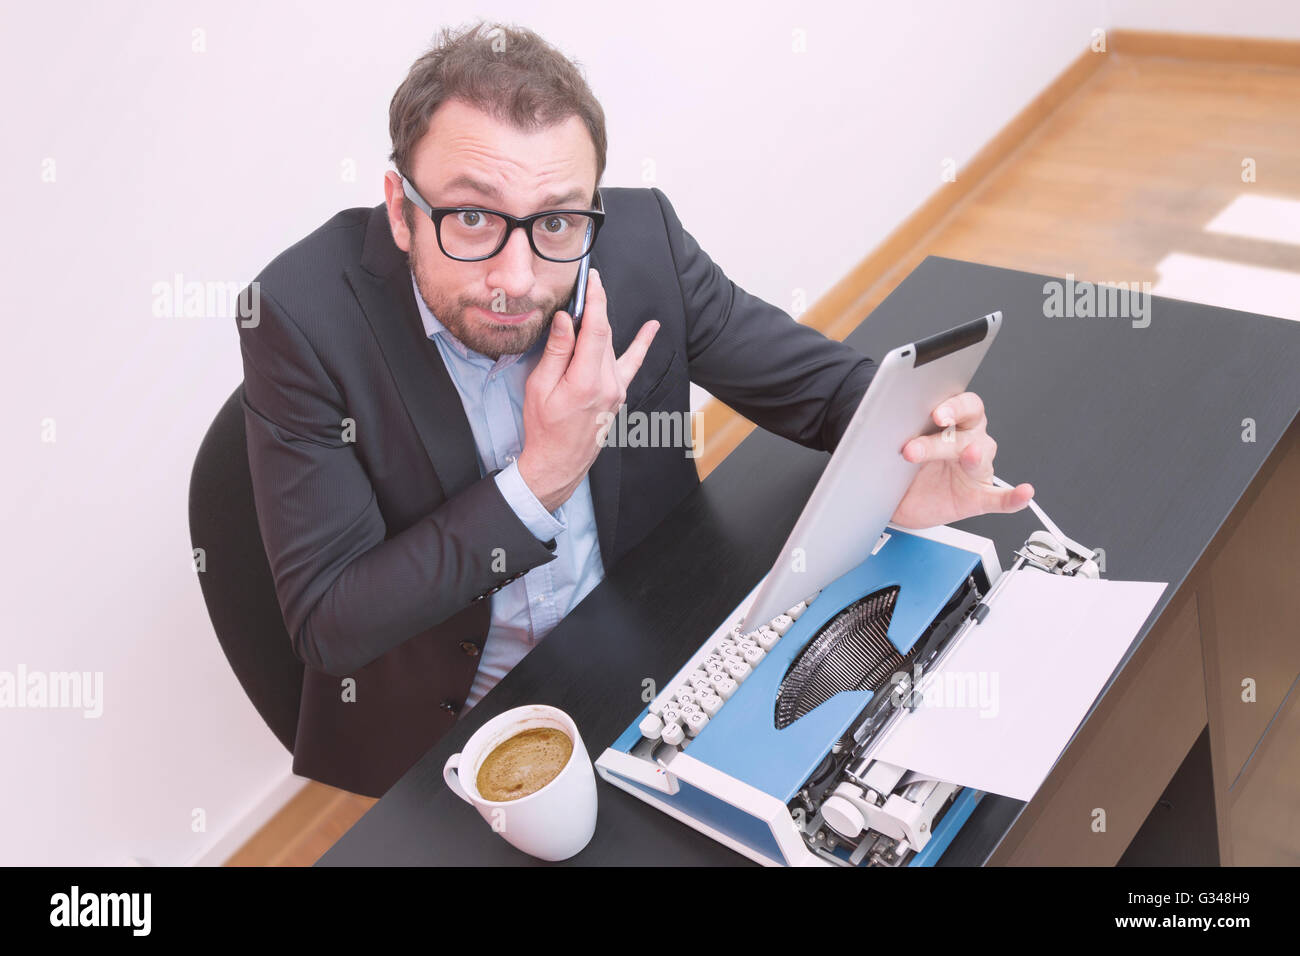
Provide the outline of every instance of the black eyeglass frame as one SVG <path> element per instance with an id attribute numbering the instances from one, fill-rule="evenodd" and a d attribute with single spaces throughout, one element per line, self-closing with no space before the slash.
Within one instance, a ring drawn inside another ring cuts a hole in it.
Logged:
<path id="1" fill-rule="evenodd" d="M 496 256 L 506 246 L 515 228 L 522 228 L 535 255 L 548 262 L 574 262 L 580 260 L 589 253 L 604 222 L 603 202 L 598 190 L 596 194 L 596 209 L 554 209 L 519 218 L 491 208 L 476 206 L 433 207 L 421 196 L 407 177 L 401 176 L 405 196 L 431 219 L 435 228 L 435 235 L 440 249 L 444 255 L 456 261 L 471 262 L 482 261 Z M 468 258 L 453 255 L 447 252 L 441 238 L 441 221 L 446 215 L 468 211 L 488 213 L 504 219 L 507 225 L 499 244 L 493 251 L 486 255 Z M 538 250 L 532 231 L 532 224 L 539 219 L 558 214 L 572 214 L 590 217 L 589 234 L 584 251 L 572 258 L 558 259 L 543 254 Z"/>

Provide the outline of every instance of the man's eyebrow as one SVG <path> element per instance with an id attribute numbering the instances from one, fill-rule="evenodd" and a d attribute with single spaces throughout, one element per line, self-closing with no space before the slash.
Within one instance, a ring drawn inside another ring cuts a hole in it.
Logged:
<path id="1" fill-rule="evenodd" d="M 481 182 L 468 175 L 461 174 L 444 185 L 442 192 L 449 192 L 459 189 L 469 189 L 488 197 L 498 203 L 503 201 L 499 189 L 493 184 Z M 582 188 L 576 187 L 565 192 L 548 195 L 542 201 L 541 206 L 542 210 L 572 203 L 590 203 L 589 199 Z"/>

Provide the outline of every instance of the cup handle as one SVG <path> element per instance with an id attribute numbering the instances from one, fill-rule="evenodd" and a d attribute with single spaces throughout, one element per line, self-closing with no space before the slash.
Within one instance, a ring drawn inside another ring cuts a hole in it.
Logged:
<path id="1" fill-rule="evenodd" d="M 463 788 L 459 780 L 458 770 L 461 754 L 457 753 L 450 756 L 444 766 L 444 779 L 450 790 L 464 801 L 473 805 L 473 802 Z"/>

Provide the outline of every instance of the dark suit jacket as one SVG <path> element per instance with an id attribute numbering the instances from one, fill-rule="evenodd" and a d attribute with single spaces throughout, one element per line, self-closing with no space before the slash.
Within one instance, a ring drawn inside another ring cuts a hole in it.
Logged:
<path id="1" fill-rule="evenodd" d="M 307 665 L 294 756 L 295 772 L 350 791 L 378 797 L 451 727 L 469 692 L 489 626 L 491 593 L 555 556 L 553 543 L 536 540 L 501 496 L 492 475 L 480 477 L 476 446 L 462 403 L 435 344 L 426 337 L 416 305 L 406 255 L 394 245 L 383 204 L 343 211 L 275 258 L 260 274 L 260 313 L 255 327 L 238 324 L 245 375 L 244 412 L 259 524 L 293 651 Z M 659 189 L 601 189 L 607 220 L 591 256 L 607 291 L 615 352 L 621 355 L 643 323 L 654 318 L 662 324 L 626 396 L 627 410 L 688 412 L 691 379 L 755 423 L 810 448 L 833 450 L 876 369 L 876 363 L 735 286 L 686 231 Z M 604 447 L 589 472 L 603 564 L 609 569 L 699 483 L 695 463 L 681 447 Z M 493 550 L 505 548 L 506 571 L 493 571 Z M 344 440 L 347 419 L 355 422 L 353 440 Z"/>

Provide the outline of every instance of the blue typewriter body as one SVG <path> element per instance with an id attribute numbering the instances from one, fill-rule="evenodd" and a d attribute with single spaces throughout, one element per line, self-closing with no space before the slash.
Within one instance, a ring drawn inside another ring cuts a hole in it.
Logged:
<path id="1" fill-rule="evenodd" d="M 747 637 L 740 624 L 758 586 L 596 761 L 601 777 L 761 864 L 931 866 L 965 823 L 983 794 L 950 782 L 929 780 L 869 758 L 877 729 L 906 713 L 908 669 L 931 662 L 949 650 L 1002 573 L 991 541 L 949 527 L 904 530 L 888 526 L 868 559 Z"/>

